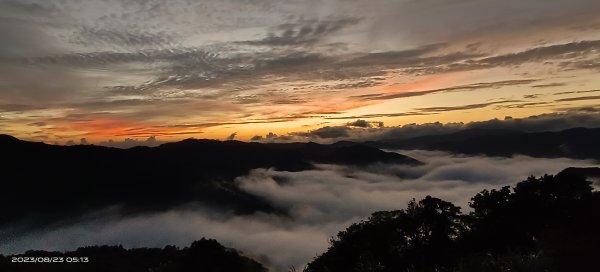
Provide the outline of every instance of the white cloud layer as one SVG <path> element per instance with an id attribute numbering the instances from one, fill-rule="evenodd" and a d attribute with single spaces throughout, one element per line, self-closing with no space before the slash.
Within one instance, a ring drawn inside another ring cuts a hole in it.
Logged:
<path id="1" fill-rule="evenodd" d="M 297 172 L 283 172 L 270 169 L 256 169 L 246 176 L 240 177 L 235 180 L 243 190 L 270 200 L 276 206 L 287 208 L 290 212 L 289 216 L 272 215 L 261 213 L 243 216 L 220 213 L 192 205 L 165 212 L 121 218 L 107 215 L 111 212 L 103 212 L 101 216 L 91 215 L 80 223 L 48 230 L 33 232 L 21 237 L 15 237 L 0 245 L 0 253 L 22 252 L 28 249 L 65 250 L 87 245 L 100 244 L 121 244 L 127 247 L 161 247 L 168 244 L 187 245 L 192 241 L 204 237 L 214 238 L 227 246 L 239 249 L 248 255 L 262 261 L 277 271 L 286 271 L 289 266 L 301 267 L 315 256 L 325 251 L 328 246 L 328 239 L 339 231 L 375 211 L 405 208 L 408 201 L 430 195 L 444 199 L 466 207 L 471 196 L 484 189 L 495 188 L 516 183 L 531 175 L 541 175 L 547 173 L 556 173 L 569 166 L 598 166 L 597 162 L 566 159 L 549 159 L 520 156 L 504 158 L 457 156 L 441 152 L 419 151 L 401 151 L 426 163 L 421 166 L 410 166 L 377 164 L 362 168 L 328 165 L 319 165 L 317 170 Z"/>

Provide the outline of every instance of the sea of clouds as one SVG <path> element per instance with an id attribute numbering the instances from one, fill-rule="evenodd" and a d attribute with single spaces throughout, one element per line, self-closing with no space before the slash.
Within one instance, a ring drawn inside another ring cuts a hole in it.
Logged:
<path id="1" fill-rule="evenodd" d="M 123 217 L 104 211 L 88 215 L 77 223 L 29 232 L 0 245 L 0 252 L 6 254 L 23 252 L 29 249 L 58 250 L 71 250 L 81 246 L 104 244 L 112 245 L 121 244 L 127 248 L 142 247 L 161 247 L 171 244 L 185 246 L 202 237 L 214 238 L 226 246 L 241 250 L 244 254 L 257 259 L 276 271 L 285 271 L 292 266 L 299 268 L 327 249 L 330 238 L 353 223 L 366 218 L 374 211 L 403 209 L 412 198 L 418 200 L 429 195 L 449 201 L 463 207 L 463 212 L 469 212 L 468 203 L 472 196 L 484 189 L 492 189 L 514 184 L 532 175 L 554 174 L 567 167 L 576 166 L 583 167 L 598 166 L 598 162 L 560 158 L 553 159 L 518 156 L 508 158 L 454 155 L 442 151 L 397 151 L 422 161 L 424 165 L 414 166 L 387 164 L 374 164 L 363 167 L 332 165 L 319 165 L 313 170 L 294 172 L 277 171 L 273 169 L 255 169 L 245 176 L 238 177 L 235 182 L 242 190 L 268 200 L 274 205 L 288 211 L 288 215 L 259 213 L 240 215 L 211 209 L 192 203 L 183 207 L 164 212 Z"/>

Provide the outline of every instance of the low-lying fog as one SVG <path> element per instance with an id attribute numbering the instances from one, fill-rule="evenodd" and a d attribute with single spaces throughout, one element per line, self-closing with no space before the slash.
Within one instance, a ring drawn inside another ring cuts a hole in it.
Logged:
<path id="1" fill-rule="evenodd" d="M 29 249 L 58 250 L 71 250 L 81 246 L 105 244 L 121 244 L 126 247 L 162 247 L 168 244 L 185 246 L 202 237 L 214 238 L 226 246 L 236 248 L 264 263 L 275 270 L 287 270 L 291 265 L 300 268 L 314 257 L 327 249 L 329 238 L 353 223 L 365 218 L 372 212 L 405 208 L 408 201 L 429 195 L 447 200 L 463 207 L 463 212 L 468 212 L 468 202 L 472 196 L 484 189 L 498 188 L 518 182 L 531 175 L 554 174 L 567 167 L 574 166 L 597 166 L 596 162 L 561 158 L 557 159 L 535 158 L 524 156 L 501 158 L 474 156 L 458 156 L 442 152 L 420 151 L 399 151 L 426 163 L 421 166 L 412 166 L 377 164 L 362 168 L 332 165 L 318 165 L 318 169 L 299 172 L 283 172 L 270 169 L 256 169 L 246 176 L 239 177 L 235 180 L 243 190 L 269 200 L 276 205 L 290 210 L 288 216 L 259 213 L 243 216 L 237 216 L 192 205 L 171 211 L 123 218 L 111 215 L 106 211 L 100 212 L 98 216 L 91 216 L 77 224 L 44 231 L 36 231 L 21 237 L 14 237 L 0 244 L 0 253 L 21 253 Z"/>

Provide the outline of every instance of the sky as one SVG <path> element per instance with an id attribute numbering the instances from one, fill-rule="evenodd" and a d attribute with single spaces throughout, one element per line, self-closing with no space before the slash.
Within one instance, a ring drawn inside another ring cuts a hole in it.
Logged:
<path id="1" fill-rule="evenodd" d="M 378 0 L 307 0 L 303 1 L 245 0 L 168 1 L 146 0 L 110 0 L 96 1 L 74 0 L 0 0 L 0 132 L 24 139 L 52 143 L 88 143 L 109 145 L 113 142 L 152 143 L 192 138 L 237 139 L 241 140 L 266 139 L 279 135 L 302 137 L 354 122 L 359 126 L 394 128 L 411 124 L 480 122 L 485 120 L 566 114 L 577 110 L 594 108 L 600 99 L 600 0 Z"/>

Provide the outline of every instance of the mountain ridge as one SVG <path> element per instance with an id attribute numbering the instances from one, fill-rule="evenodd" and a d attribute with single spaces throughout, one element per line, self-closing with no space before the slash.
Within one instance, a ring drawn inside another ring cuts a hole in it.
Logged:
<path id="1" fill-rule="evenodd" d="M 61 146 L 20 140 L 3 134 L 0 138 L 0 148 L 3 152 L 0 167 L 1 174 L 0 185 L 4 187 L 0 192 L 0 228 L 9 223 L 33 220 L 42 225 L 80 216 L 91 211 L 97 211 L 115 205 L 120 206 L 123 213 L 131 213 L 151 211 L 162 211 L 192 203 L 198 203 L 239 214 L 245 214 L 260 211 L 275 213 L 285 212 L 263 199 L 245 192 L 238 188 L 234 181 L 236 177 L 247 175 L 253 168 L 272 168 L 283 171 L 298 171 L 314 169 L 314 163 L 355 165 L 359 166 L 374 163 L 396 163 L 412 165 L 421 164 L 418 160 L 396 153 L 382 151 L 374 147 L 356 145 L 345 147 L 307 143 L 272 144 L 266 143 L 248 143 L 236 141 L 199 140 L 190 139 L 173 143 L 168 143 L 155 147 L 137 147 L 126 149 L 90 145 Z"/>
<path id="2" fill-rule="evenodd" d="M 600 136 L 600 128 L 587 128 L 580 127 L 557 131 L 531 132 L 523 132 L 507 130 L 484 130 L 478 129 L 468 130 L 447 134 L 422 136 L 403 140 L 393 140 L 371 141 L 364 144 L 384 149 L 413 149 L 438 150 L 473 155 L 502 156 L 507 157 L 519 154 L 535 157 L 545 157 L 552 158 L 563 157 L 579 159 L 591 159 L 600 160 Z"/>

